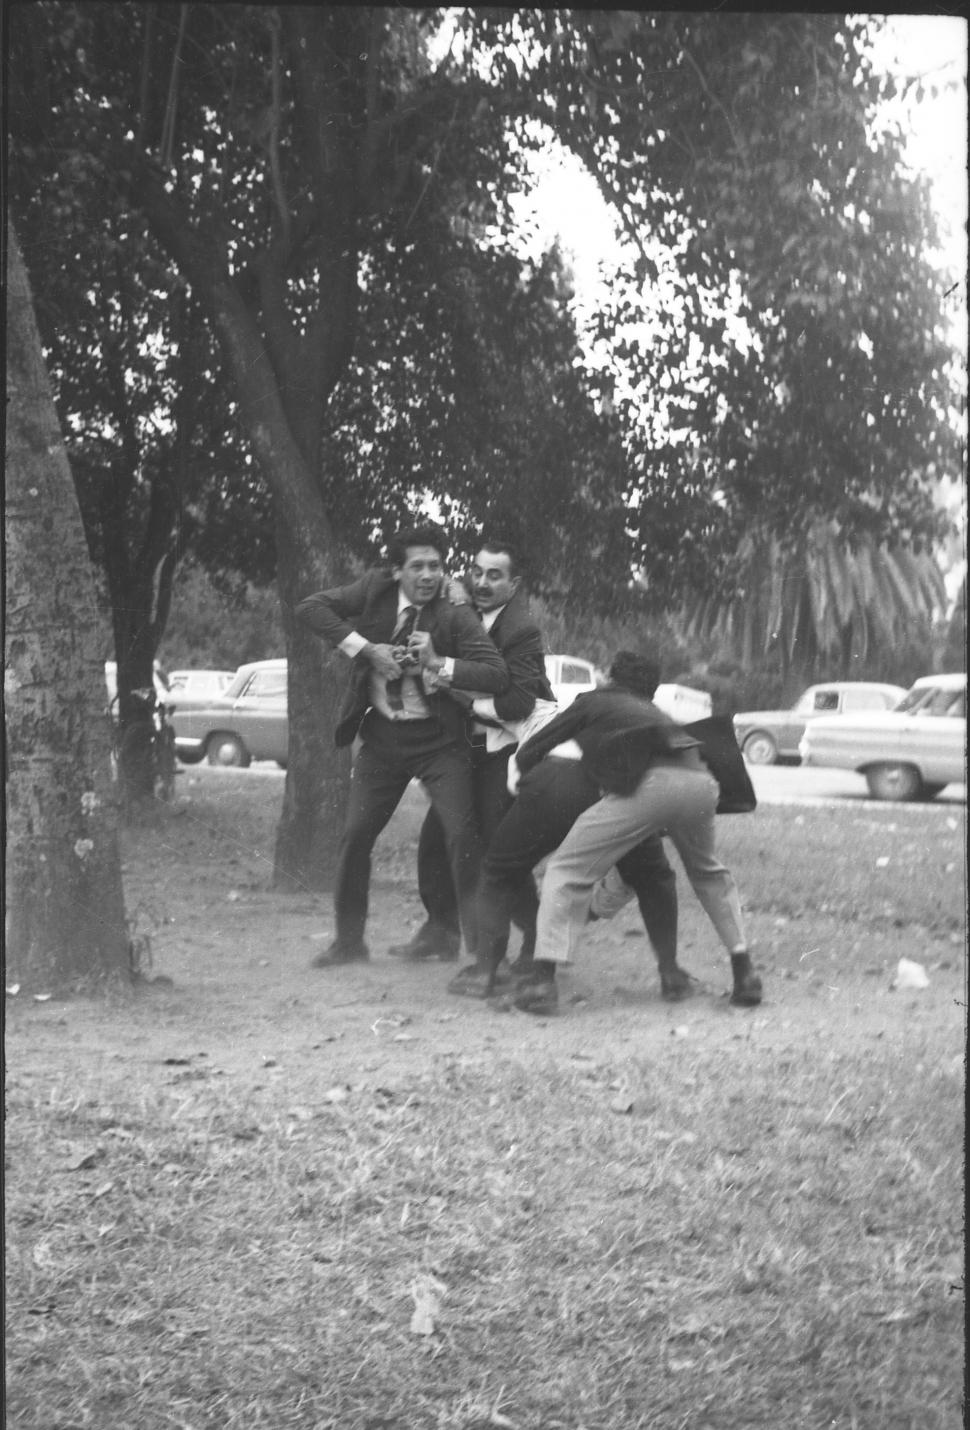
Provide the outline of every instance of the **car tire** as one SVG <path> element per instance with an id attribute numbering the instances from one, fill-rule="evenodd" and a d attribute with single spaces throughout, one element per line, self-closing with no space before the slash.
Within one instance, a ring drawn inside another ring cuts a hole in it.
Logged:
<path id="1" fill-rule="evenodd" d="M 743 751 L 744 756 L 748 763 L 753 765 L 766 766 L 775 764 L 778 759 L 778 747 L 772 736 L 764 731 L 757 731 L 748 736 L 744 742 Z"/>
<path id="2" fill-rule="evenodd" d="M 251 762 L 251 757 L 242 740 L 233 734 L 218 732 L 210 735 L 206 745 L 206 757 L 209 764 L 213 766 L 231 768 L 247 768 Z"/>
<path id="3" fill-rule="evenodd" d="M 904 763 L 882 763 L 866 769 L 865 774 L 872 797 L 878 800 L 911 801 L 919 796 L 923 787 L 919 772 L 914 766 Z"/>

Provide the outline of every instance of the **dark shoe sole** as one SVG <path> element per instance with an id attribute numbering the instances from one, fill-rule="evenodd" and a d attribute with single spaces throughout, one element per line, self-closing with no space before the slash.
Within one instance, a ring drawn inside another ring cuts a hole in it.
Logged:
<path id="1" fill-rule="evenodd" d="M 512 996 L 511 1001 L 513 1006 L 534 1016 L 547 1016 L 556 1013 L 558 1009 L 558 988 L 555 983 L 539 982 L 528 982 L 518 986 Z"/>
<path id="2" fill-rule="evenodd" d="M 399 959 L 404 962 L 423 962 L 431 960 L 438 960 L 442 962 L 452 962 L 457 960 L 459 955 L 459 947 L 452 948 L 445 946 L 399 944 L 390 946 L 388 950 L 388 955 Z"/>
<path id="3" fill-rule="evenodd" d="M 498 970 L 491 976 L 486 972 L 481 972 L 476 969 L 467 969 L 458 973 L 447 985 L 447 990 L 450 994 L 478 999 L 485 999 L 507 992 L 514 982 L 510 973 L 504 970 Z"/>
<path id="4" fill-rule="evenodd" d="M 319 955 L 311 961 L 310 968 L 323 969 L 343 966 L 356 963 L 369 962 L 369 951 L 363 951 L 346 954 L 342 953 L 333 954 L 326 952 Z"/>
<path id="5" fill-rule="evenodd" d="M 661 995 L 664 1000 L 672 1002 L 682 1001 L 694 995 L 697 990 L 697 980 L 685 970 L 679 968 L 667 975 L 661 974 Z"/>
<path id="6" fill-rule="evenodd" d="M 752 977 L 740 985 L 735 987 L 731 995 L 730 1001 L 733 1006 L 749 1007 L 758 1006 L 762 1002 L 763 991 L 761 981 L 758 977 Z"/>

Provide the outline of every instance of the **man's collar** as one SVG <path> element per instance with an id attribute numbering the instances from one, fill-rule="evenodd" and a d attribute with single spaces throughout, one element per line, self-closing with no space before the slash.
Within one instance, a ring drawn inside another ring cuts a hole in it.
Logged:
<path id="1" fill-rule="evenodd" d="M 507 607 L 509 602 L 502 606 L 481 614 L 482 623 L 486 632 L 490 631 L 498 618 Z"/>

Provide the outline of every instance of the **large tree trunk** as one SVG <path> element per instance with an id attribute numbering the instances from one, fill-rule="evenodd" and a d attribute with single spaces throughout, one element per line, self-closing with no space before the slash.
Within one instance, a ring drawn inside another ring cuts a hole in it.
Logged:
<path id="1" fill-rule="evenodd" d="M 130 964 L 117 834 L 117 814 L 110 773 L 110 729 L 106 718 L 103 656 L 105 637 L 98 615 L 91 568 L 71 473 L 56 418 L 20 248 L 10 229 L 7 314 L 8 395 L 6 449 L 6 514 L 7 548 L 5 682 L 7 755 L 7 981 L 32 991 L 83 989 L 130 982 Z"/>

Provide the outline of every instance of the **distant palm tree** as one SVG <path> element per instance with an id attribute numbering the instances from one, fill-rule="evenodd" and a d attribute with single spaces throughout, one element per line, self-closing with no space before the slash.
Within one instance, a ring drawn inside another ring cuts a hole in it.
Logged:
<path id="1" fill-rule="evenodd" d="M 743 574 L 740 591 L 727 599 L 715 594 L 692 600 L 685 611 L 685 632 L 688 638 L 721 638 L 747 668 L 766 655 L 778 655 L 786 689 L 790 677 L 809 675 L 823 663 L 849 677 L 855 662 L 895 649 L 915 627 L 928 626 L 947 612 L 947 595 L 942 573 L 931 553 L 900 546 L 891 549 L 864 538 L 852 550 L 834 520 L 817 519 L 796 547 L 783 547 L 776 537 L 760 533 L 747 534 L 738 552 Z"/>

